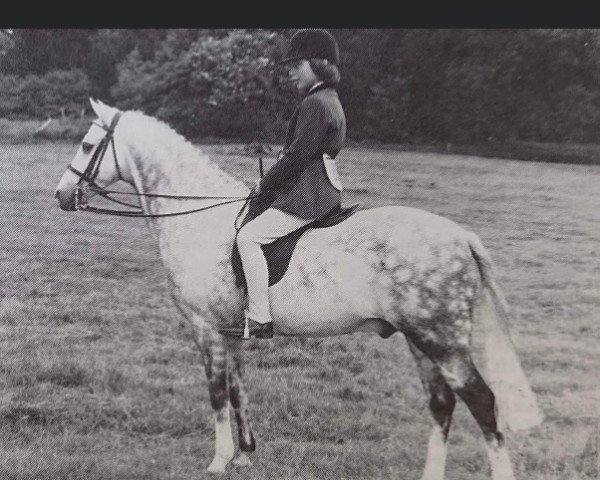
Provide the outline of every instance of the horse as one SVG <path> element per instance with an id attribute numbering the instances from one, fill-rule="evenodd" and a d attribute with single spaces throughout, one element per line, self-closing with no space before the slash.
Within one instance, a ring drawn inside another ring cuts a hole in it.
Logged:
<path id="1" fill-rule="evenodd" d="M 517 357 L 509 328 L 510 310 L 498 284 L 492 259 L 477 235 L 438 215 L 414 208 L 393 205 L 358 211 L 348 219 L 332 227 L 307 230 L 300 238 L 282 280 L 268 288 L 276 336 L 323 337 L 359 332 L 375 332 L 385 338 L 396 332 L 403 334 L 415 360 L 433 420 L 422 480 L 442 480 L 444 476 L 448 434 L 457 396 L 464 401 L 483 433 L 493 480 L 515 480 L 503 433 L 505 429 L 524 430 L 541 424 L 543 417 Z M 219 329 L 237 324 L 243 319 L 244 292 L 236 283 L 229 259 L 236 236 L 235 222 L 243 200 L 251 194 L 245 183 L 223 171 L 202 152 L 165 123 L 135 110 L 123 112 L 90 98 L 91 105 L 98 118 L 91 125 L 73 159 L 58 184 L 55 195 L 62 210 L 89 210 L 88 200 L 98 193 L 106 195 L 110 185 L 121 179 L 136 188 L 141 210 L 158 244 L 174 304 L 191 326 L 204 364 L 215 425 L 215 455 L 207 471 L 222 474 L 231 461 L 236 466 L 251 466 L 249 455 L 257 446 L 249 422 L 249 403 L 243 380 L 243 340 L 221 335 Z M 476 320 L 484 325 L 484 349 L 489 371 L 489 387 L 472 360 L 472 328 Z M 237 455 L 231 431 L 229 407 L 233 408 L 238 427 L 239 447 Z M 189 198 L 193 198 L 195 208 L 189 210 Z"/>

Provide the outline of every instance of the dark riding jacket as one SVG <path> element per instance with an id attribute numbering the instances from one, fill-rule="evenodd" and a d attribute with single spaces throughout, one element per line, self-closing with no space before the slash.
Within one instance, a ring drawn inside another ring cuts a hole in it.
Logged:
<path id="1" fill-rule="evenodd" d="M 281 157 L 265 175 L 260 182 L 260 190 L 274 194 L 275 199 L 270 207 L 307 219 L 320 218 L 341 205 L 341 192 L 333 184 L 326 170 L 323 158 L 324 153 L 335 159 L 345 141 L 346 119 L 336 90 L 328 84 L 321 84 L 310 90 L 295 111 L 289 124 L 286 142 Z"/>

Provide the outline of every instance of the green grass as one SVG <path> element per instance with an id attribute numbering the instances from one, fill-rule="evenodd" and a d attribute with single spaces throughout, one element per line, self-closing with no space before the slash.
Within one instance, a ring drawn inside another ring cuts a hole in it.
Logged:
<path id="1" fill-rule="evenodd" d="M 56 143 L 5 145 L 0 151 L 1 204 L 0 254 L 0 479 L 206 479 L 205 469 L 213 455 L 213 425 L 203 369 L 189 331 L 171 303 L 156 248 L 142 221 L 62 212 L 51 195 L 76 146 Z M 448 217 L 478 233 L 495 258 L 504 289 L 514 311 L 518 351 L 548 420 L 530 433 L 508 434 L 508 443 L 519 478 L 537 480 L 580 480 L 596 478 L 599 389 L 596 375 L 600 364 L 598 321 L 599 195 L 600 166 L 549 164 L 364 148 L 347 148 L 340 157 L 340 171 L 346 185 L 345 203 L 361 202 L 368 207 L 394 203 L 422 208 Z M 247 375 L 253 426 L 258 445 L 250 471 L 231 469 L 225 479 L 348 479 L 419 478 L 423 466 L 430 423 L 425 397 L 403 338 L 397 334 L 386 341 L 374 335 L 361 334 L 325 339 L 280 339 L 247 343 Z M 450 436 L 447 480 L 489 479 L 481 435 L 463 404 L 459 402 Z M 224 145 L 206 147 L 212 158 L 230 172 L 251 181 L 259 174 L 254 160 Z"/>

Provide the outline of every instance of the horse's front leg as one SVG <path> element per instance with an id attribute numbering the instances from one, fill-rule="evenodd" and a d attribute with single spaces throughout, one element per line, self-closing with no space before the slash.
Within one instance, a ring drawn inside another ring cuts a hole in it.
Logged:
<path id="1" fill-rule="evenodd" d="M 251 466 L 251 462 L 247 455 L 256 450 L 255 442 L 248 418 L 248 399 L 243 380 L 244 368 L 242 342 L 237 339 L 227 338 L 227 348 L 232 357 L 228 359 L 229 383 L 229 393 L 231 403 L 234 409 L 238 432 L 240 453 L 232 462 L 237 466 L 244 467 Z"/>
<path id="2" fill-rule="evenodd" d="M 202 355 L 209 387 L 210 401 L 214 411 L 215 427 L 215 456 L 207 470 L 212 473 L 223 473 L 227 465 L 232 459 L 234 455 L 234 446 L 231 429 L 229 396 L 227 380 L 227 355 L 226 346 L 222 336 L 209 327 L 195 327 L 195 338 Z"/>

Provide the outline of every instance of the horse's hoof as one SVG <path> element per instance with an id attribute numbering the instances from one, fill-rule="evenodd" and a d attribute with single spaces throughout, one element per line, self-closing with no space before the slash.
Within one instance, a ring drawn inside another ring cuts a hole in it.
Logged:
<path id="1" fill-rule="evenodd" d="M 251 461 L 245 453 L 241 453 L 231 462 L 237 467 L 248 467 L 252 466 L 252 462 Z"/>
<path id="2" fill-rule="evenodd" d="M 213 474 L 224 474 L 227 463 L 227 462 L 222 461 L 224 460 L 220 458 L 215 458 L 211 463 L 207 469 L 207 472 Z"/>

